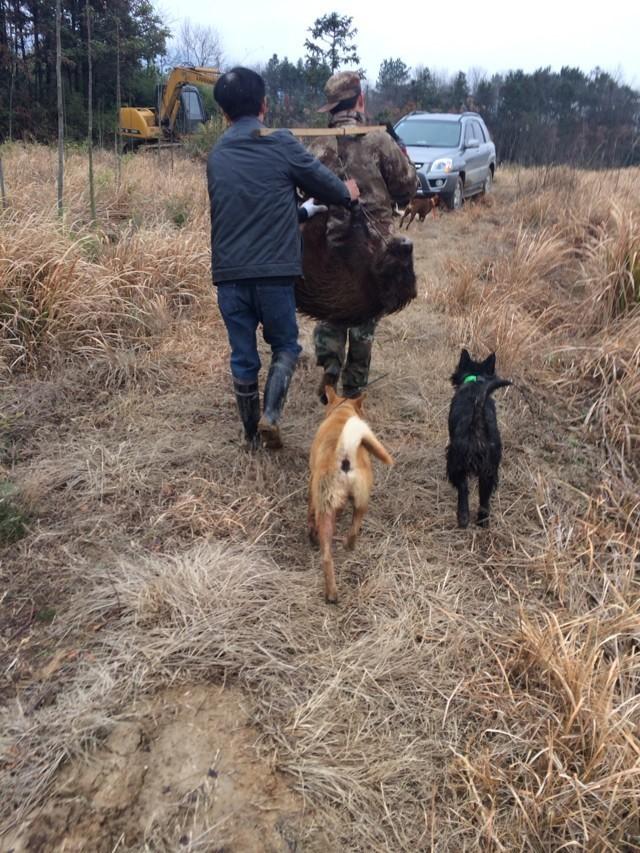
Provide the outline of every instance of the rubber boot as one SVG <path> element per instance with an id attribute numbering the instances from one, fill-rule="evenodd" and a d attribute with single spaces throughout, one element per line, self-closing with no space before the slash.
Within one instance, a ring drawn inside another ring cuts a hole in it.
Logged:
<path id="1" fill-rule="evenodd" d="M 261 436 L 265 447 L 272 450 L 280 449 L 282 445 L 278 423 L 280 419 L 293 373 L 297 362 L 297 357 L 289 352 L 280 352 L 275 354 L 272 359 L 264 391 L 264 410 L 258 425 L 258 430 Z"/>
<path id="2" fill-rule="evenodd" d="M 255 450 L 259 446 L 258 427 L 260 416 L 260 398 L 257 382 L 249 383 L 243 383 L 234 379 L 234 390 L 238 409 L 244 429 L 245 437 L 248 449 Z"/>
<path id="3" fill-rule="evenodd" d="M 353 386 L 343 385 L 343 396 L 347 398 L 353 399 L 361 395 L 363 390 L 361 387 Z"/>
<path id="4" fill-rule="evenodd" d="M 326 387 L 329 386 L 335 390 L 338 383 L 339 373 L 339 369 L 336 371 L 325 369 L 318 388 L 318 396 L 320 401 L 323 405 L 327 405 L 328 401 L 326 394 Z"/>

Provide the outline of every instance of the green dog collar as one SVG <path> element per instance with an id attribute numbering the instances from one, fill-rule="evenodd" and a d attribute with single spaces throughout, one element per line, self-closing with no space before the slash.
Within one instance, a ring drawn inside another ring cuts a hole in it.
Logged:
<path id="1" fill-rule="evenodd" d="M 463 381 L 463 385 L 464 384 L 471 382 L 476 382 L 478 378 L 476 375 L 467 375 Z"/>

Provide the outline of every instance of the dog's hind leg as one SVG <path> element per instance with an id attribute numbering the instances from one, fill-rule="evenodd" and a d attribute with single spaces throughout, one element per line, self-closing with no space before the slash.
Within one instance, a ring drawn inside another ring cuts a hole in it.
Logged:
<path id="1" fill-rule="evenodd" d="M 457 523 L 458 522 L 458 527 L 465 528 L 469 525 L 469 494 L 468 481 L 466 476 L 460 476 L 455 484 L 458 492 Z"/>
<path id="2" fill-rule="evenodd" d="M 345 542 L 346 549 L 352 550 L 355 548 L 356 542 L 361 530 L 362 523 L 367 511 L 367 505 L 361 506 L 356 506 L 354 503 L 353 514 L 351 524 Z"/>
<path id="3" fill-rule="evenodd" d="M 337 603 L 337 589 L 335 577 L 335 571 L 332 554 L 332 543 L 335 527 L 335 515 L 332 511 L 320 515 L 318 519 L 317 531 L 321 552 L 324 576 L 325 588 L 325 598 L 328 603 Z"/>
<path id="4" fill-rule="evenodd" d="M 488 524 L 490 512 L 490 501 L 492 494 L 496 487 L 496 478 L 492 475 L 486 475 L 479 476 L 479 508 L 477 520 L 478 525 L 486 527 Z"/>
<path id="5" fill-rule="evenodd" d="M 467 473 L 465 467 L 460 463 L 461 451 L 452 444 L 447 447 L 446 454 L 446 459 L 447 477 L 452 486 L 457 490 L 458 496 L 457 519 L 459 527 L 465 528 L 469 525 L 468 482 Z"/>
<path id="6" fill-rule="evenodd" d="M 308 537 L 311 544 L 317 547 L 318 543 L 318 535 L 315 518 L 315 512 L 310 494 L 309 500 L 308 515 L 307 522 L 308 520 Z"/>

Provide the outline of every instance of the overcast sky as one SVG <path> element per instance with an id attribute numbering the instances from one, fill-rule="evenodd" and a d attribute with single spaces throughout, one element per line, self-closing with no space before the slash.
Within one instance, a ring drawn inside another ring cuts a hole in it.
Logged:
<path id="1" fill-rule="evenodd" d="M 453 3 L 400 0 L 375 3 L 371 0 L 351 0 L 347 2 L 293 2 L 289 0 L 242 0 L 238 2 L 214 3 L 209 0 L 154 0 L 170 26 L 176 27 L 183 18 L 215 27 L 220 35 L 227 59 L 235 63 L 255 64 L 266 62 L 273 53 L 294 60 L 304 55 L 305 32 L 315 18 L 332 11 L 353 16 L 361 62 L 371 82 L 375 82 L 380 63 L 384 58 L 399 57 L 412 67 L 418 64 L 449 72 L 478 68 L 490 73 L 520 68 L 528 72 L 547 65 L 558 71 L 562 65 L 577 66 L 587 72 L 596 66 L 620 75 L 630 84 L 640 88 L 640 2 L 632 0 L 609 0 L 605 4 L 588 0 L 536 0 L 526 3 L 515 0 L 459 0 Z"/>

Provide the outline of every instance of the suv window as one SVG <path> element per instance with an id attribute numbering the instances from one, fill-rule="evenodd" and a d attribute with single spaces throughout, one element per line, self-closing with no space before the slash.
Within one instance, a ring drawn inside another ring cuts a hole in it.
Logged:
<path id="1" fill-rule="evenodd" d="M 430 118 L 413 118 L 402 121 L 394 128 L 406 146 L 438 147 L 447 148 L 456 147 L 460 140 L 460 122 L 456 120 L 447 121 L 428 119 Z"/>
<path id="2" fill-rule="evenodd" d="M 474 120 L 472 123 L 474 135 L 474 137 L 478 139 L 480 143 L 487 142 L 483 127 L 479 122 Z"/>
<path id="3" fill-rule="evenodd" d="M 465 146 L 471 139 L 475 138 L 475 133 L 473 125 L 473 122 L 470 121 L 465 124 L 465 133 L 464 140 Z"/>

